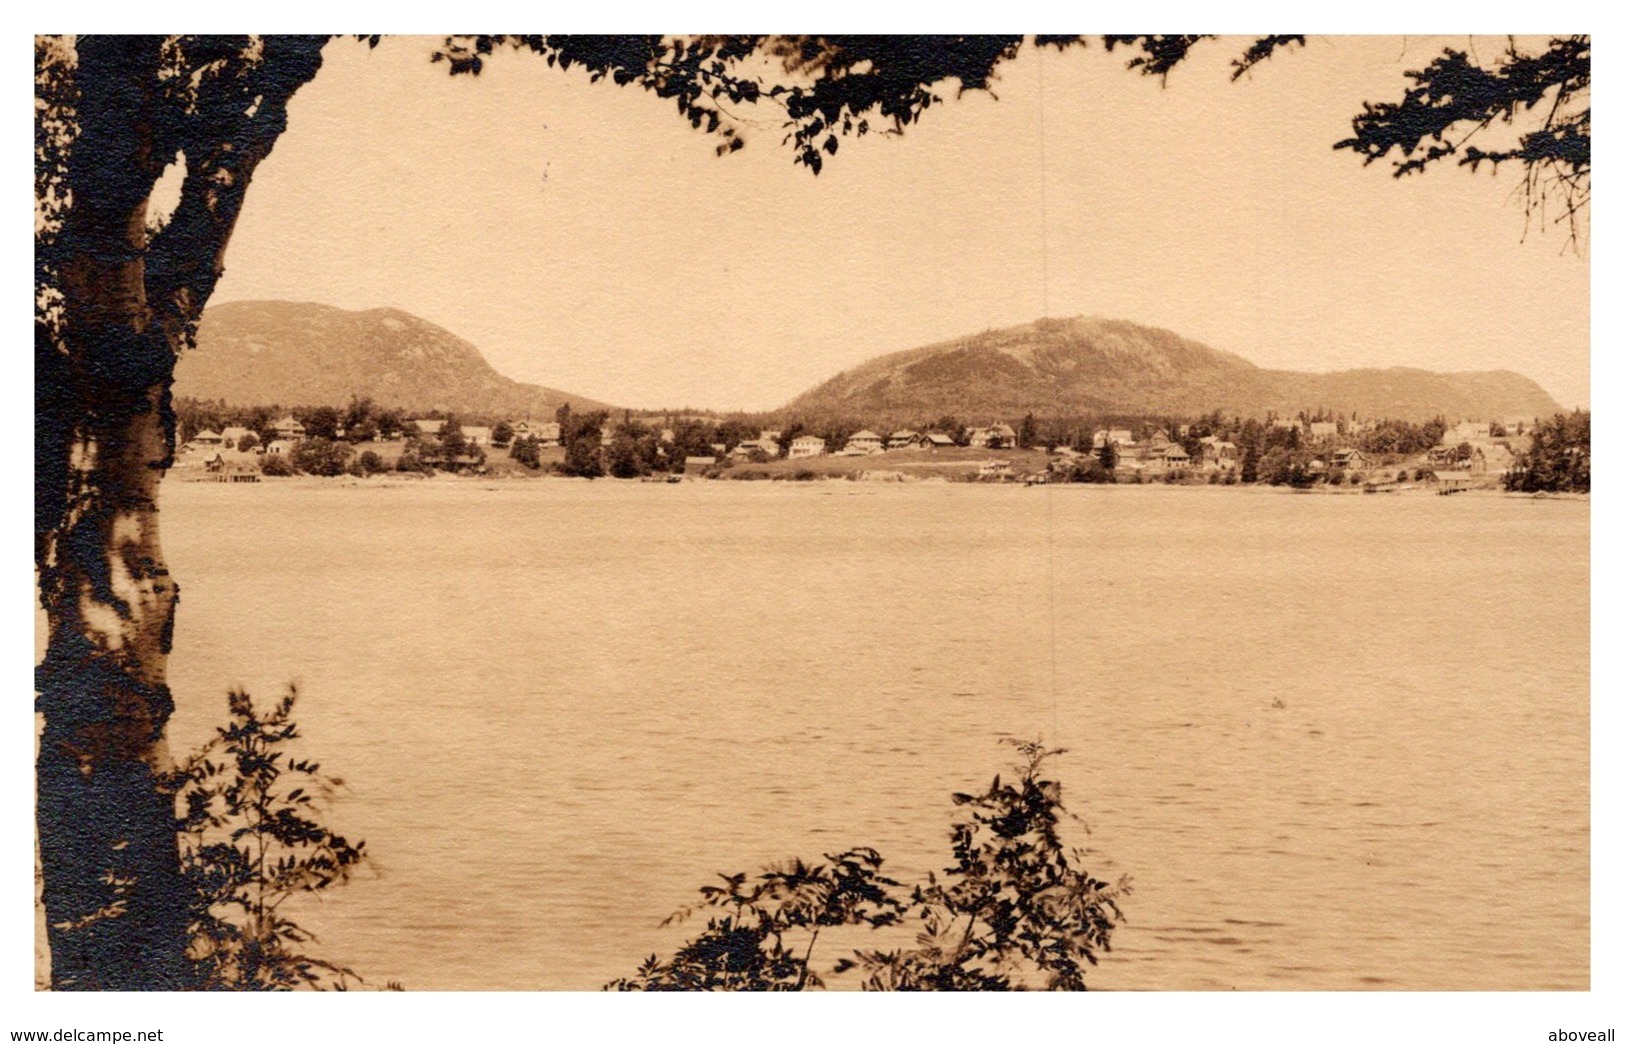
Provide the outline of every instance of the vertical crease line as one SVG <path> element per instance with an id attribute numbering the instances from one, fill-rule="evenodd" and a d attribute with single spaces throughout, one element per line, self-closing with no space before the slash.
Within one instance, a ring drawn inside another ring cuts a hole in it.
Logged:
<path id="1" fill-rule="evenodd" d="M 1047 481 L 1044 488 L 1046 511 L 1048 602 L 1049 683 L 1051 698 L 1051 747 L 1061 747 L 1059 724 L 1058 695 L 1058 655 L 1057 644 L 1054 493 Z M 1046 95 L 1044 50 L 1035 41 L 1039 107 L 1038 114 L 1038 142 L 1039 150 L 1041 295 L 1042 318 L 1050 318 L 1050 286 L 1048 246 L 1047 187 L 1047 148 L 1045 121 Z"/>

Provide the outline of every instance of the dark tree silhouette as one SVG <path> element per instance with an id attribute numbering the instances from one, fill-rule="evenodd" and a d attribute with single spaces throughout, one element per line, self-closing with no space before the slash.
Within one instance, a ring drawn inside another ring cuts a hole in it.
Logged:
<path id="1" fill-rule="evenodd" d="M 1590 492 L 1590 412 L 1577 410 L 1568 414 L 1560 414 L 1535 424 L 1528 451 L 1520 455 L 1514 467 L 1503 475 L 1503 487 L 1509 491 L 1530 492 Z"/>
<path id="2" fill-rule="evenodd" d="M 36 204 L 43 222 L 36 238 L 36 567 L 41 600 L 48 617 L 47 651 L 35 679 L 44 721 L 37 763 L 37 821 L 53 985 L 58 988 L 173 989 L 194 983 L 186 953 L 187 897 L 181 878 L 166 727 L 173 705 L 166 677 L 177 591 L 159 548 L 157 486 L 173 457 L 176 428 L 170 393 L 177 350 L 191 343 L 201 312 L 221 273 L 223 254 L 251 178 L 285 126 L 287 99 L 320 68 L 320 38 L 171 38 L 100 36 L 37 42 Z M 163 229 L 147 228 L 147 204 L 163 168 L 182 151 L 189 169 L 179 203 Z"/>
<path id="3" fill-rule="evenodd" d="M 1568 226 L 1572 243 L 1579 244 L 1580 217 L 1590 201 L 1590 36 L 1551 38 L 1542 49 L 1523 52 L 1513 38 L 1485 64 L 1474 54 L 1447 49 L 1424 68 L 1404 74 L 1412 83 L 1399 102 L 1368 103 L 1354 121 L 1354 135 L 1335 146 L 1355 150 L 1369 163 L 1398 152 L 1393 176 L 1401 177 L 1448 159 L 1475 171 L 1487 163 L 1493 170 L 1506 162 L 1522 168 L 1526 219 L 1539 214 L 1544 221 L 1549 206 L 1557 208 L 1556 220 Z M 1495 124 L 1513 125 L 1523 119 L 1532 124 L 1503 145 L 1483 147 L 1470 140 Z"/>
<path id="4" fill-rule="evenodd" d="M 172 768 L 164 731 L 173 706 L 166 676 L 177 591 L 159 544 L 157 488 L 174 455 L 176 430 L 171 391 L 177 354 L 192 346 L 203 311 L 223 271 L 225 251 L 255 172 L 286 128 L 288 101 L 320 68 L 327 36 L 87 36 L 36 38 L 36 453 L 35 562 L 49 639 L 35 682 L 44 721 L 37 764 L 37 819 L 53 983 L 58 988 L 177 988 L 195 982 L 186 956 L 186 896 L 179 877 Z M 497 50 L 517 50 L 673 101 L 682 118 L 717 135 L 719 154 L 745 142 L 730 111 L 755 104 L 779 114 L 795 161 L 817 173 L 845 138 L 904 130 L 948 96 L 987 88 L 997 66 L 1029 47 L 1081 47 L 1082 37 L 772 36 L 451 36 L 430 56 L 457 74 L 476 74 Z M 1554 89 L 1559 117 L 1589 89 L 1589 39 L 1579 36 L 1540 64 L 1508 67 L 1509 99 L 1462 109 L 1440 127 L 1519 114 Z M 1535 170 L 1589 177 L 1588 113 L 1524 140 L 1517 152 L 1462 153 L 1467 162 L 1535 161 Z M 1143 74 L 1166 77 L 1201 37 L 1121 36 L 1101 40 Z M 147 214 L 154 187 L 173 163 L 183 177 L 179 201 L 162 227 Z M 1355 135 L 1368 159 L 1410 140 L 1380 136 L 1386 110 L 1368 110 Z M 1265 37 L 1252 42 L 1233 63 L 1237 77 L 1300 37 Z M 1400 104 L 1399 117 L 1423 108 L 1442 120 L 1458 111 L 1428 93 Z M 1448 55 L 1428 79 L 1443 81 L 1464 67 Z"/>

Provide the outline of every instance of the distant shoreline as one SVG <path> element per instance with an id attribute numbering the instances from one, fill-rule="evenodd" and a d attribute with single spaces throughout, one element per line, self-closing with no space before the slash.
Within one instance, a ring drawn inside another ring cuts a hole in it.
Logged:
<path id="1" fill-rule="evenodd" d="M 1438 491 L 1423 484 L 1410 484 L 1369 495 L 1363 486 L 1295 488 L 1285 485 L 1147 481 L 1111 483 L 1036 483 L 1031 486 L 1019 479 L 997 480 L 907 476 L 876 469 L 877 477 L 848 477 L 838 474 L 798 479 L 787 475 L 749 479 L 683 477 L 678 481 L 602 478 L 591 479 L 544 473 L 529 474 L 467 475 L 437 474 L 432 476 L 388 474 L 365 478 L 347 475 L 331 477 L 303 475 L 261 478 L 249 487 L 272 486 L 293 489 L 392 489 L 431 486 L 439 488 L 521 488 L 534 482 L 628 486 L 706 485 L 724 482 L 773 486 L 819 486 L 834 483 L 861 486 L 971 486 L 989 488 L 1032 488 L 1038 486 L 1082 489 L 1159 489 L 1254 494 L 1329 496 L 1435 496 Z M 1522 493 L 1486 486 L 1457 491 L 1451 496 L 1494 497 L 1527 500 L 1589 500 L 1589 493 Z M 167 478 L 174 483 L 242 489 L 244 484 L 216 482 L 212 476 L 171 472 Z"/>

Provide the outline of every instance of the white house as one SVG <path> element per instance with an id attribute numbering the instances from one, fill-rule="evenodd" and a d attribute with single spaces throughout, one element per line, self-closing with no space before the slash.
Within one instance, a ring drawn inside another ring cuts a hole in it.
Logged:
<path id="1" fill-rule="evenodd" d="M 1007 424 L 1000 422 L 984 428 L 980 427 L 968 429 L 968 444 L 974 448 L 1016 448 L 1016 432 Z"/>
<path id="2" fill-rule="evenodd" d="M 824 454 L 826 444 L 824 439 L 811 435 L 801 435 L 791 441 L 788 455 L 790 459 L 797 459 L 816 456 Z"/>
<path id="3" fill-rule="evenodd" d="M 1095 432 L 1092 440 L 1093 448 L 1097 451 L 1105 446 L 1108 441 L 1121 448 L 1132 447 L 1136 444 L 1131 431 L 1124 429 L 1103 429 Z"/>
<path id="4" fill-rule="evenodd" d="M 885 441 L 877 434 L 866 429 L 851 436 L 847 441 L 845 451 L 848 455 L 871 454 L 883 452 L 885 448 Z"/>

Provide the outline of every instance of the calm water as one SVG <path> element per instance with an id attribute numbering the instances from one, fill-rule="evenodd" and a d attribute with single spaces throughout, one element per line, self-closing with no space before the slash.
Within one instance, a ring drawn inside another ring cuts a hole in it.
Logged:
<path id="1" fill-rule="evenodd" d="M 710 483 L 673 486 L 555 481 L 484 486 L 443 480 L 395 486 L 166 484 L 164 546 L 183 589 L 172 670 L 177 750 L 201 743 L 235 682 L 267 696 L 298 678 L 307 750 L 349 783 L 334 820 L 373 851 L 375 869 L 306 912 L 329 956 L 414 989 L 592 989 L 686 936 L 657 924 L 714 872 L 871 843 L 905 876 L 943 865 L 951 791 L 984 784 L 1012 758 L 1000 737 L 1039 737 L 1072 750 L 1053 765 L 1089 826 L 1092 872 L 1133 877 L 1127 924 L 1090 981 L 1110 989 L 1587 989 L 1589 981 L 1588 504 L 1478 496 L 1302 496 L 1217 490 Z"/>

